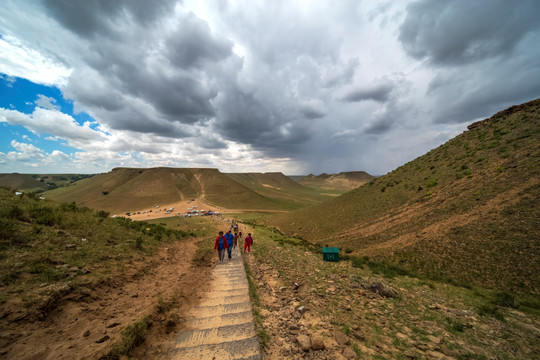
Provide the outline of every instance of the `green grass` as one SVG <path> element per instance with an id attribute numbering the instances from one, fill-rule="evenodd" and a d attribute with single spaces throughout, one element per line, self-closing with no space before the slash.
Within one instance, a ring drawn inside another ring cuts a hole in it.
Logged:
<path id="1" fill-rule="evenodd" d="M 246 273 L 248 282 L 249 292 L 250 298 L 253 304 L 253 314 L 257 333 L 260 343 L 263 348 L 267 348 L 269 344 L 270 340 L 270 335 L 264 325 L 264 317 L 260 314 L 261 305 L 257 285 L 253 277 L 249 264 L 244 260 L 244 266 Z"/>
<path id="2" fill-rule="evenodd" d="M 522 305 L 529 301 L 533 307 L 538 306 L 529 298 L 516 293 L 502 292 L 474 286 L 468 287 L 456 286 L 450 283 L 418 278 L 408 273 L 391 272 L 390 277 L 384 264 L 368 266 L 371 260 L 353 256 L 350 261 L 336 263 L 322 262 L 322 254 L 310 250 L 309 246 L 295 238 L 285 236 L 274 229 L 257 226 L 253 229 L 255 241 L 253 252 L 255 264 L 264 264 L 265 274 L 276 273 L 278 282 L 287 287 L 296 282 L 302 285 L 293 298 L 308 309 L 311 321 L 324 325 L 325 329 L 351 333 L 351 329 L 358 327 L 366 339 L 361 343 L 385 358 L 397 358 L 407 350 L 416 350 L 414 344 L 429 343 L 429 336 L 443 337 L 452 358 L 473 355 L 510 359 L 533 358 L 540 353 L 535 335 L 529 331 L 529 326 L 540 325 L 540 316 Z M 376 281 L 381 281 L 397 290 L 399 296 L 395 298 L 385 298 L 374 296 L 364 289 L 364 285 Z M 261 273 L 255 273 L 256 266 L 248 270 L 248 277 L 254 280 Z M 264 308 L 266 304 L 260 293 L 256 298 L 257 307 Z M 408 341 L 396 337 L 397 332 L 407 335 Z M 488 345 L 495 341 L 501 346 L 495 347 Z M 332 292 L 326 292 L 330 286 L 336 289 Z M 265 328 L 265 319 L 261 317 L 262 327 Z M 352 266 L 356 260 L 361 266 Z M 268 346 L 274 346 L 270 337 Z M 251 287 L 256 288 L 256 282 Z"/>
<path id="3" fill-rule="evenodd" d="M 179 240 L 189 237 L 188 233 L 180 230 L 169 229 L 161 225 L 133 221 L 123 218 L 110 218 L 106 212 L 93 210 L 73 204 L 58 204 L 31 194 L 15 195 L 12 190 L 0 188 L 0 269 L 1 279 L 4 285 L 0 290 L 1 296 L 5 299 L 24 297 L 48 302 L 51 298 L 39 296 L 40 288 L 47 284 L 83 284 L 102 281 L 115 272 L 123 271 L 124 265 L 136 260 L 143 260 L 155 253 L 160 244 Z"/>
<path id="4" fill-rule="evenodd" d="M 151 320 L 148 316 L 128 326 L 123 330 L 122 335 L 122 339 L 119 343 L 115 344 L 109 354 L 102 358 L 104 360 L 113 360 L 120 359 L 125 356 L 130 356 L 134 348 L 144 342 L 147 330 L 151 324 Z"/>
<path id="5" fill-rule="evenodd" d="M 39 193 L 45 191 L 67 186 L 72 184 L 80 180 L 91 177 L 94 175 L 74 174 L 25 174 L 13 173 L 11 174 L 0 174 L 0 186 L 11 188 L 23 192 L 30 192 Z"/>

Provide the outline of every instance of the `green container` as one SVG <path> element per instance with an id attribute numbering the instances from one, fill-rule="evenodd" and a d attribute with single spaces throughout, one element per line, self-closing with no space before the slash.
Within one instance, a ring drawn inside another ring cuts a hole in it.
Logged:
<path id="1" fill-rule="evenodd" d="M 323 260 L 326 261 L 332 261 L 339 262 L 339 249 L 336 247 L 323 247 L 322 252 L 323 250 Z"/>

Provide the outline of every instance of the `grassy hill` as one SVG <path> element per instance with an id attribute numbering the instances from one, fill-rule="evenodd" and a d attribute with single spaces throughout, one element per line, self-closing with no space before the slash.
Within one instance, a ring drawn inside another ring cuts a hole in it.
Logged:
<path id="1" fill-rule="evenodd" d="M 273 172 L 271 173 L 231 173 L 225 174 L 230 178 L 257 193 L 263 196 L 281 204 L 285 209 L 296 209 L 310 205 L 314 205 L 330 198 L 332 196 L 313 189 L 309 189 L 301 185 L 297 182 L 279 172 Z"/>
<path id="2" fill-rule="evenodd" d="M 400 271 L 463 284 L 472 284 L 538 295 L 540 291 L 540 209 L 540 99 L 499 112 L 490 118 L 469 126 L 469 130 L 428 153 L 365 185 L 319 206 L 272 218 L 267 223 L 278 226 L 282 232 L 324 245 L 335 245 L 360 259 L 364 257 Z"/>
<path id="3" fill-rule="evenodd" d="M 13 191 L 6 188 L 0 188 L 0 303 L 3 312 L 6 307 L 29 307 L 38 312 L 49 312 L 58 299 L 80 286 L 92 286 L 106 278 L 110 273 L 123 267 L 125 263 L 142 260 L 155 251 L 160 243 L 174 241 L 188 236 L 186 232 L 169 230 L 160 225 L 137 222 L 122 218 L 110 218 L 108 213 L 65 203 L 61 204 L 46 200 L 42 200 L 32 194 L 15 195 Z M 52 285 L 46 289 L 52 291 L 44 291 L 42 287 Z"/>
<path id="4" fill-rule="evenodd" d="M 92 176 L 93 175 L 73 174 L 27 174 L 11 173 L 9 174 L 0 174 L 0 186 L 11 188 L 18 191 L 25 192 L 41 192 L 54 189 L 60 187 L 67 186 L 75 182 Z"/>
<path id="5" fill-rule="evenodd" d="M 119 212 L 128 211 L 197 198 L 202 198 L 211 204 L 236 209 L 282 209 L 281 204 L 253 191 L 215 169 L 157 168 L 142 169 L 132 168 L 117 168 L 110 171 L 79 182 L 69 187 L 56 189 L 45 194 L 49 197 L 60 202 L 71 202 L 97 209 L 101 209 L 112 212 Z"/>
<path id="6" fill-rule="evenodd" d="M 327 190 L 336 190 L 344 192 L 352 190 L 374 179 L 375 177 L 363 171 L 354 171 L 352 172 L 342 172 L 338 174 L 328 174 L 324 173 L 317 176 L 311 174 L 299 180 L 299 183 L 307 187 L 324 189 Z"/>

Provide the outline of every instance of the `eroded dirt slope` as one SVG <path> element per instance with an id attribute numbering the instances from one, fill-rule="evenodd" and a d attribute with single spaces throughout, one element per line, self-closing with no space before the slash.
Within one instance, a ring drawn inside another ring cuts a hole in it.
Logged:
<path id="1" fill-rule="evenodd" d="M 145 264 L 135 264 L 127 265 L 124 274 L 113 274 L 107 282 L 98 287 L 76 289 L 59 301 L 59 305 L 43 319 L 36 318 L 24 308 L 11 308 L 3 306 L 1 315 L 0 354 L 7 359 L 98 359 L 108 354 L 114 345 L 121 341 L 123 329 L 149 315 L 151 325 L 146 336 L 146 342 L 134 351 L 134 355 L 139 358 L 159 358 L 171 345 L 172 337 L 171 332 L 182 327 L 181 318 L 172 322 L 158 310 L 160 299 L 167 301 L 175 297 L 176 311 L 181 313 L 199 301 L 198 295 L 205 290 L 208 266 L 194 266 L 191 261 L 196 251 L 197 239 L 162 245 L 158 253 Z"/>

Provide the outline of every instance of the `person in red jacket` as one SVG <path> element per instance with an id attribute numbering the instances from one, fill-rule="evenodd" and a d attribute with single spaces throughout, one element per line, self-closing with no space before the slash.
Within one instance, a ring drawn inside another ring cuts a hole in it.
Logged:
<path id="1" fill-rule="evenodd" d="M 253 243 L 253 239 L 250 232 L 249 234 L 248 232 L 248 236 L 245 238 L 244 243 L 244 253 L 246 253 L 246 249 L 247 247 L 247 251 L 250 252 L 250 248 Z"/>
<path id="2" fill-rule="evenodd" d="M 215 251 L 217 251 L 220 262 L 223 262 L 224 259 L 225 249 L 227 249 L 229 245 L 228 246 L 227 240 L 224 236 L 222 231 L 220 231 L 218 236 L 216 239 L 214 247 Z"/>

